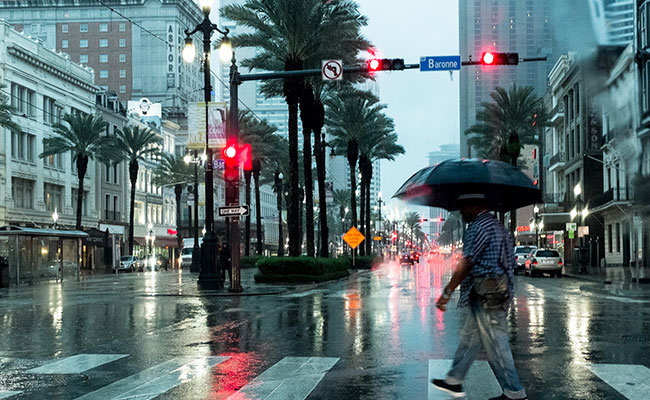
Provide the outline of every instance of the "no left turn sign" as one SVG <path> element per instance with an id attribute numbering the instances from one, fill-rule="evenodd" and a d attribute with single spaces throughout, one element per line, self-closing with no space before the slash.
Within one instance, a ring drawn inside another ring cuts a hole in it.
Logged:
<path id="1" fill-rule="evenodd" d="M 322 60 L 322 79 L 325 81 L 331 81 L 342 80 L 342 76 L 343 68 L 342 60 Z"/>

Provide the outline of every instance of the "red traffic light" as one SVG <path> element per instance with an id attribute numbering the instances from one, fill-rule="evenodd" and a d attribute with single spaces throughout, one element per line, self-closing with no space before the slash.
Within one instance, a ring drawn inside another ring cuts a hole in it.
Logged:
<path id="1" fill-rule="evenodd" d="M 405 66 L 404 60 L 400 58 L 392 59 L 380 59 L 375 58 L 368 60 L 368 64 L 367 62 L 369 72 L 383 71 L 404 70 Z"/>
<path id="2" fill-rule="evenodd" d="M 381 65 L 380 60 L 376 59 L 371 59 L 368 63 L 369 70 L 372 71 L 377 71 Z"/>
<path id="3" fill-rule="evenodd" d="M 494 61 L 494 54 L 491 52 L 484 52 L 481 58 L 481 62 L 486 65 L 491 65 Z"/>
<path id="4" fill-rule="evenodd" d="M 237 168 L 240 166 L 247 171 L 252 169 L 252 163 L 251 148 L 250 144 L 245 144 L 240 146 L 235 142 L 230 142 L 222 149 L 222 154 L 225 164 L 225 168 Z"/>

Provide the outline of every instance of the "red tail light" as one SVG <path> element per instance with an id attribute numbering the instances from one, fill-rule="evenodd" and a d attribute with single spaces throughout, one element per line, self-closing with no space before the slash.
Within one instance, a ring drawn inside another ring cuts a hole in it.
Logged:
<path id="1" fill-rule="evenodd" d="M 533 259 L 532 262 L 533 265 L 537 265 L 538 263 L 536 259 Z"/>
<path id="2" fill-rule="evenodd" d="M 563 265 L 563 261 L 561 260 L 559 260 L 559 265 Z"/>

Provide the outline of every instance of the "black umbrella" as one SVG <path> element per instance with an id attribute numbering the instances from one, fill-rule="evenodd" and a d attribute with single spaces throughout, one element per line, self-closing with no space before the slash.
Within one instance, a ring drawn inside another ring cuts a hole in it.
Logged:
<path id="1" fill-rule="evenodd" d="M 531 179 L 515 166 L 503 162 L 491 160 L 463 159 L 456 159 L 443 161 L 433 166 L 427 167 L 417 172 L 407 180 L 393 196 L 414 204 L 438 207 L 452 211 L 458 209 L 458 199 L 460 195 L 479 193 L 485 195 L 490 209 L 497 211 L 506 211 L 541 202 L 541 192 L 534 184 Z"/>

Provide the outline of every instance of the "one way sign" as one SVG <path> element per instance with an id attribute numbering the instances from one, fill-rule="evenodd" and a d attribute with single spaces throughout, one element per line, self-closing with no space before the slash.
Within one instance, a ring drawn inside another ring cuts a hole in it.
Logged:
<path id="1" fill-rule="evenodd" d="M 219 207 L 218 211 L 220 217 L 239 216 L 244 216 L 249 214 L 249 209 L 248 205 L 239 205 L 235 206 L 231 206 Z"/>

